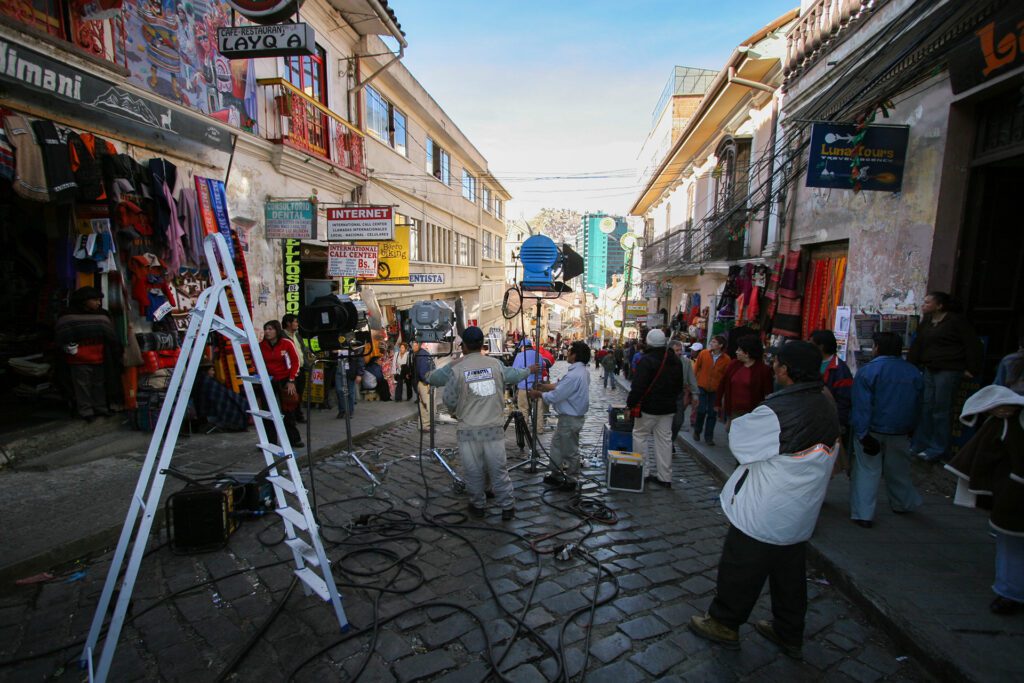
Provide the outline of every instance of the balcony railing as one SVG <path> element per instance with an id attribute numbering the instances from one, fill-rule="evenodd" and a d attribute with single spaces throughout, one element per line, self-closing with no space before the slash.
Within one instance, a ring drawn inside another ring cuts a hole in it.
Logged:
<path id="1" fill-rule="evenodd" d="M 784 65 L 784 73 L 787 80 L 802 67 L 808 66 L 830 50 L 837 40 L 851 24 L 866 16 L 883 4 L 887 0 L 817 0 L 798 20 L 788 35 L 787 53 Z"/>
<path id="2" fill-rule="evenodd" d="M 310 97 L 284 79 L 273 78 L 256 81 L 262 90 L 263 114 L 260 124 L 263 136 L 267 139 L 302 151 L 321 159 L 365 179 L 364 143 L 362 133 L 324 105 Z"/>
<path id="3" fill-rule="evenodd" d="M 746 221 L 746 212 L 737 211 L 730 214 L 709 214 L 694 228 L 691 220 L 674 227 L 666 236 L 648 245 L 643 251 L 643 269 L 652 273 L 669 274 L 680 273 L 690 267 L 696 267 L 709 262 L 738 260 L 746 257 L 742 221 Z"/>
<path id="4" fill-rule="evenodd" d="M 127 39 L 123 21 L 120 15 L 106 20 L 85 20 L 81 13 L 81 3 L 73 2 L 34 3 L 30 0 L 0 0 L 0 15 L 6 16 L 36 31 L 70 43 L 96 58 L 127 69 Z M 62 8 L 64 3 L 68 5 L 66 15 Z"/>

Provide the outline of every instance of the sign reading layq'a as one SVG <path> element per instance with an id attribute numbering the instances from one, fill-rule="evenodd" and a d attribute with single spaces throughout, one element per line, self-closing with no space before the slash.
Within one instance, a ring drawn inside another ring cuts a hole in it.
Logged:
<path id="1" fill-rule="evenodd" d="M 327 241 L 367 241 L 390 240 L 394 238 L 393 210 L 391 206 L 366 206 L 362 207 L 336 207 L 327 209 Z"/>
<path id="2" fill-rule="evenodd" d="M 234 26 L 217 28 L 218 51 L 225 57 L 233 59 L 287 56 L 316 55 L 316 36 L 312 27 L 304 23 L 278 24 L 262 26 Z"/>

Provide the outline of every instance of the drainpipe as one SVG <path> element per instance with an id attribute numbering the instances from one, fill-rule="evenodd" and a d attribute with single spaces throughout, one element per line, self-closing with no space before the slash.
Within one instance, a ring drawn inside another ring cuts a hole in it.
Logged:
<path id="1" fill-rule="evenodd" d="M 771 93 L 775 92 L 776 88 L 759 82 L 737 77 L 735 67 L 731 66 L 728 69 L 727 82 L 748 87 Z"/>
<path id="2" fill-rule="evenodd" d="M 379 0 L 368 0 L 378 17 L 387 28 L 391 35 L 398 41 L 400 48 L 398 52 L 394 57 L 365 79 L 357 84 L 353 92 L 359 92 L 362 88 L 370 83 L 381 73 L 390 67 L 404 56 L 404 51 L 407 46 L 407 42 L 401 31 L 392 19 L 388 12 L 381 4 Z"/>
<path id="3" fill-rule="evenodd" d="M 773 96 L 772 101 L 771 130 L 769 144 L 769 158 L 768 168 L 769 174 L 766 187 L 766 200 L 762 222 L 761 253 L 763 254 L 767 243 L 771 212 L 772 196 L 773 196 L 777 138 L 778 116 L 778 98 Z"/>

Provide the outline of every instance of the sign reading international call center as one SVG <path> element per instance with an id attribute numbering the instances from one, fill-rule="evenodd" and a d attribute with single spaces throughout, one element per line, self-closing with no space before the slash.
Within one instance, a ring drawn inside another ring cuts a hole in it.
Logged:
<path id="1" fill-rule="evenodd" d="M 862 139 L 857 143 L 858 130 L 855 124 L 820 122 L 812 125 L 806 187 L 841 189 L 854 189 L 852 174 L 854 158 L 859 159 L 859 175 L 857 179 L 861 190 L 897 192 L 901 190 L 909 132 L 909 128 L 905 126 L 868 126 Z"/>

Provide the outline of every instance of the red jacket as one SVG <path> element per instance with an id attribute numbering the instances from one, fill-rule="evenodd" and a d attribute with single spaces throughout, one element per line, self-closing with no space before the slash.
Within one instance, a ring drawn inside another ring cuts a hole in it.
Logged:
<path id="1" fill-rule="evenodd" d="M 744 368 L 743 362 L 734 359 L 729 365 L 717 389 L 716 396 L 718 407 L 723 410 L 725 415 L 731 415 L 737 411 L 750 412 L 761 403 L 768 394 L 772 393 L 774 386 L 774 376 L 772 370 L 762 361 L 757 361 L 750 367 L 750 380 L 746 387 L 737 387 L 734 383 L 734 379 L 738 372 Z"/>
<path id="2" fill-rule="evenodd" d="M 298 356 L 294 345 L 290 340 L 282 338 L 273 346 L 265 339 L 260 342 L 260 349 L 269 373 L 274 381 L 286 379 L 293 382 L 299 373 L 300 367 Z"/>

